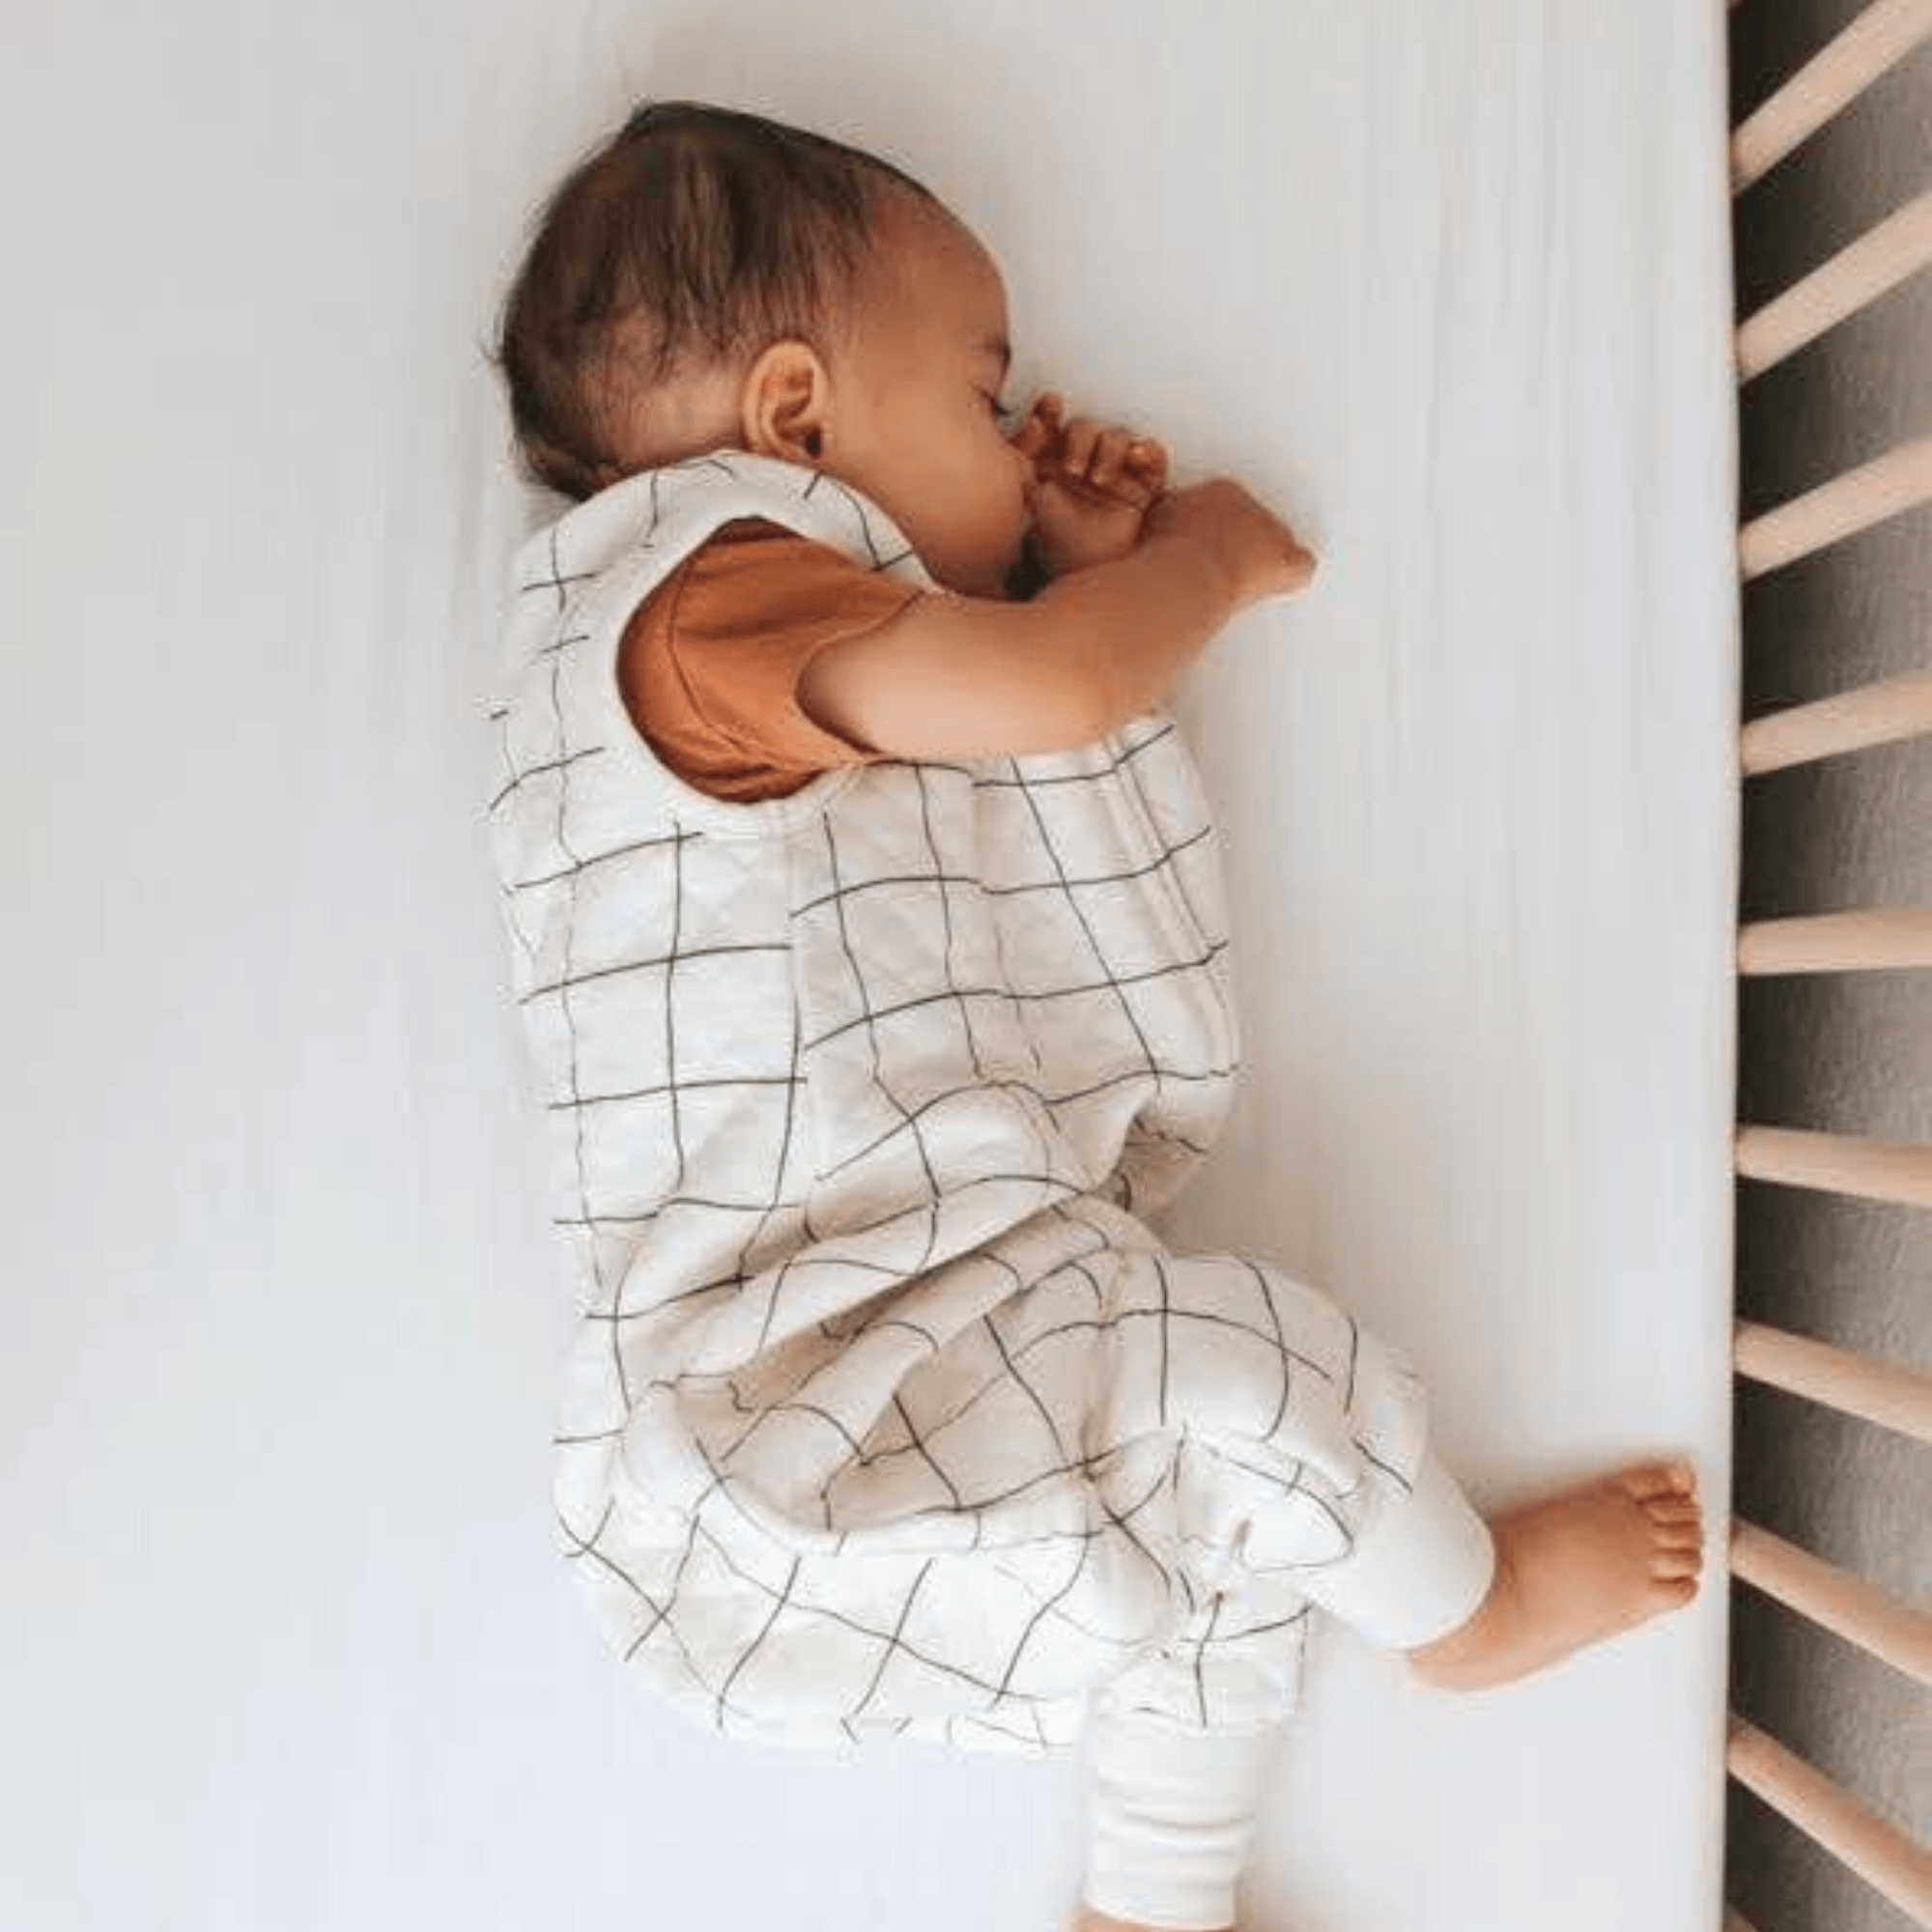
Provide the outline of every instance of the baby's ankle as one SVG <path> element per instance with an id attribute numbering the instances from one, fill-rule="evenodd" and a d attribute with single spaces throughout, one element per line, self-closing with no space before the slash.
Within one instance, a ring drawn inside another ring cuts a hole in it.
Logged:
<path id="1" fill-rule="evenodd" d="M 1448 1688 L 1464 1670 L 1480 1667 L 1504 1644 L 1520 1593 L 1517 1568 L 1511 1552 L 1513 1539 L 1506 1524 L 1490 1521 L 1496 1561 L 1489 1588 L 1478 1606 L 1464 1622 L 1433 1641 L 1405 1653 L 1409 1666 L 1421 1680 Z"/>

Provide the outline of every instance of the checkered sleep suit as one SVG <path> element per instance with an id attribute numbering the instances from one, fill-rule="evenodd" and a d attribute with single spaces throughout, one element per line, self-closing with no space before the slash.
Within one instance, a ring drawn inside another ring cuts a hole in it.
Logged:
<path id="1" fill-rule="evenodd" d="M 837 768 L 789 797 L 743 805 L 699 794 L 659 764 L 626 714 L 616 678 L 617 639 L 642 598 L 724 522 L 765 516 L 906 583 L 933 582 L 880 506 L 810 469 L 724 449 L 617 483 L 530 537 L 517 554 L 490 822 L 519 1004 L 548 1131 L 548 1193 L 575 1259 L 582 1313 L 556 1424 L 554 1495 L 559 1542 L 609 1644 L 650 1690 L 719 1733 L 790 1747 L 845 1747 L 878 1733 L 1038 1756 L 1073 1746 L 1094 1696 L 1192 1729 L 1273 1724 L 1294 1708 L 1310 1592 L 1414 1486 L 1424 1459 L 1426 1393 L 1405 1357 L 1312 1290 L 1240 1254 L 1171 1254 L 1139 1215 L 1175 1196 L 1211 1148 L 1233 1100 L 1238 1050 L 1216 835 L 1196 768 L 1171 718 L 1151 712 L 1078 752 Z M 1435 1605 L 1428 1634 L 1462 1620 Z"/>

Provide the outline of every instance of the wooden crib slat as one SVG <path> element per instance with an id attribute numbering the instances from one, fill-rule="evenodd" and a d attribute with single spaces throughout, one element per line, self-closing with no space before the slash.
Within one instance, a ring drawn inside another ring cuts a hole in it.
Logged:
<path id="1" fill-rule="evenodd" d="M 1874 1584 L 1747 1520 L 1735 1518 L 1730 1547 L 1730 1574 L 1923 1684 L 1932 1685 L 1932 1616 L 1897 1602 Z"/>
<path id="2" fill-rule="evenodd" d="M 1786 708 L 1744 725 L 1740 738 L 1740 766 L 1746 776 L 1778 769 L 1932 731 L 1932 670 L 1903 674 L 1820 700 Z"/>
<path id="3" fill-rule="evenodd" d="M 1830 914 L 1749 922 L 1739 929 L 1736 970 L 1744 976 L 1908 968 L 1932 965 L 1932 906 L 1861 909 Z"/>
<path id="4" fill-rule="evenodd" d="M 1746 582 L 1932 499 L 1932 436 L 1899 446 L 1756 518 L 1740 531 L 1739 554 L 1742 577 Z"/>
<path id="5" fill-rule="evenodd" d="M 1731 1776 L 1848 1866 L 1920 1926 L 1932 1927 L 1932 1855 L 1891 1825 L 1867 1809 L 1842 1788 L 1736 1713 L 1731 1714 L 1725 1764 Z"/>
<path id="6" fill-rule="evenodd" d="M 1932 0 L 1876 0 L 1733 131 L 1731 146 L 1732 194 L 1741 193 L 1826 123 L 1932 32 Z"/>
<path id="7" fill-rule="evenodd" d="M 1740 1124 L 1734 1139 L 1734 1165 L 1743 1177 L 1909 1205 L 1932 1206 L 1932 1145 L 1751 1124 Z"/>
<path id="8" fill-rule="evenodd" d="M 1733 1366 L 1736 1374 L 1932 1443 L 1932 1375 L 1875 1359 L 1747 1319 L 1733 1324 Z"/>
<path id="9" fill-rule="evenodd" d="M 1735 356 L 1740 386 L 1932 262 L 1932 191 L 1901 208 L 1750 316 L 1736 332 Z"/>

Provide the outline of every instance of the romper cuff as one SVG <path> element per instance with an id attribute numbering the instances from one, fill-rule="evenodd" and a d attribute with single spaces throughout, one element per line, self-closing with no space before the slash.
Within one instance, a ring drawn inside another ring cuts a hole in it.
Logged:
<path id="1" fill-rule="evenodd" d="M 1496 1562 L 1492 1537 L 1433 1448 L 1426 1448 L 1410 1493 L 1387 1495 L 1358 1538 L 1353 1553 L 1340 1562 L 1308 1572 L 1296 1583 L 1306 1596 L 1380 1648 L 1406 1651 L 1424 1646 L 1464 1624 L 1487 1596 Z"/>
<path id="2" fill-rule="evenodd" d="M 1261 1797 L 1281 1751 L 1284 1731 L 1278 1722 L 1215 1731 L 1190 1728 L 1151 1710 L 1123 1708 L 1104 1694 L 1094 1708 L 1091 1729 L 1094 1780 L 1083 1902 L 1090 1909 L 1137 1925 L 1191 1932 L 1235 1924 L 1236 1887 L 1256 1835 Z"/>

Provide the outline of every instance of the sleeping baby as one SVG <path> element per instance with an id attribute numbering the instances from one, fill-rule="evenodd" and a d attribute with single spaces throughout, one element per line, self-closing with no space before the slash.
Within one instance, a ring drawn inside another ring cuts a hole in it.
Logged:
<path id="1" fill-rule="evenodd" d="M 1238 611 L 1306 587 L 1315 563 L 1286 525 L 1232 478 L 1171 489 L 1161 442 L 1041 394 L 1022 415 L 1000 398 L 1012 352 L 1001 273 L 971 231 L 909 175 L 860 150 L 755 116 L 685 101 L 645 104 L 565 179 L 540 211 L 495 344 L 522 460 L 569 504 L 521 544 L 512 576 L 489 816 L 515 991 L 544 1128 L 548 1191 L 579 1302 L 553 1452 L 556 1540 L 609 1645 L 652 1695 L 720 1735 L 819 1750 L 888 1737 L 1037 1756 L 1090 1749 L 1094 1781 L 1079 1926 L 1226 1927 L 1299 1677 L 1311 1609 L 1328 1612 L 1445 1692 L 1508 1683 L 1692 1600 L 1702 1560 L 1694 1470 L 1663 1455 L 1483 1520 L 1433 1449 L 1426 1390 L 1409 1358 L 1318 1291 L 1245 1252 L 1173 1252 L 1148 1223 L 1207 1157 L 1233 1103 L 1240 1049 L 1216 827 L 1168 702 L 1191 663 Z"/>

